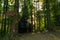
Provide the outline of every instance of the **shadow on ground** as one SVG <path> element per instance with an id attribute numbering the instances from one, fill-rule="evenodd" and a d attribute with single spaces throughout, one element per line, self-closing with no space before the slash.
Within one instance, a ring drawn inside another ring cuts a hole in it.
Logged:
<path id="1" fill-rule="evenodd" d="M 15 40 L 60 40 L 60 32 L 44 32 L 42 33 L 30 33 L 20 34 L 16 36 Z"/>

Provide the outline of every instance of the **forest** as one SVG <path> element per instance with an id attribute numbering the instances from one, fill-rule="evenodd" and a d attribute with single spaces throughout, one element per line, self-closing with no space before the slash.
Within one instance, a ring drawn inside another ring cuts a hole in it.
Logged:
<path id="1" fill-rule="evenodd" d="M 16 37 L 14 36 L 28 33 L 33 33 L 42 32 L 40 33 L 45 32 L 43 33 L 48 32 L 59 32 L 60 34 L 60 0 L 0 0 L 0 40 L 16 40 L 12 37 Z"/>

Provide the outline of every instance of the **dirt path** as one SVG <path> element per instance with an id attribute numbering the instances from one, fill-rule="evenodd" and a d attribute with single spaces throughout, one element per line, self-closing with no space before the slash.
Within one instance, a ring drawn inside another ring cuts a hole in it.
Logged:
<path id="1" fill-rule="evenodd" d="M 16 40 L 60 40 L 60 32 L 49 32 L 51 33 L 48 32 L 46 33 L 28 33 L 17 36 Z"/>

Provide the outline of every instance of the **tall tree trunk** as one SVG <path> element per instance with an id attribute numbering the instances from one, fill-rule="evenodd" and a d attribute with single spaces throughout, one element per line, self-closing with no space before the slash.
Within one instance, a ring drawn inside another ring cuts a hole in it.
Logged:
<path id="1" fill-rule="evenodd" d="M 43 2 L 43 6 L 44 18 L 44 28 L 47 28 L 46 20 L 47 22 L 46 17 L 46 9 L 45 4 L 46 6 L 45 1 L 45 0 Z"/>
<path id="2" fill-rule="evenodd" d="M 17 30 L 19 19 L 19 0 L 15 0 L 14 8 L 14 12 L 15 14 L 13 18 L 11 27 L 10 32 L 10 40 L 14 40 L 17 33 L 18 28 Z"/>
<path id="3" fill-rule="evenodd" d="M 1 0 L 0 2 L 0 10 L 1 8 Z M 1 9 L 0 11 L 0 16 L 1 18 Z M 2 19 L 0 19 L 0 20 L 1 20 Z M 1 25 L 0 24 L 0 26 L 1 26 Z M 1 31 L 0 30 L 0 32 L 1 32 Z"/>
<path id="4" fill-rule="evenodd" d="M 18 32 L 21 33 L 27 32 L 27 25 L 28 13 L 28 7 L 27 2 L 29 1 L 25 0 L 24 0 L 24 4 L 22 10 L 22 17 L 20 21 L 19 22 L 20 27 L 19 25 L 18 28 Z M 20 31 L 20 29 L 21 29 L 21 30 Z"/>
<path id="5" fill-rule="evenodd" d="M 20 17 L 19 12 L 19 0 L 15 0 L 15 3 L 14 10 L 16 13 L 15 17 L 14 18 L 17 22 L 15 28 L 16 26 L 16 33 L 18 29 L 17 30 L 19 19 L 20 21 L 19 15 Z"/>
<path id="6" fill-rule="evenodd" d="M 5 20 L 2 19 L 2 28 L 5 30 L 3 30 L 5 34 L 6 30 L 6 16 L 7 15 L 2 15 Z M 3 13 L 4 14 L 8 11 L 8 0 L 4 0 L 4 2 Z"/>
<path id="7" fill-rule="evenodd" d="M 46 12 L 47 24 L 47 28 L 50 32 L 52 28 L 51 29 L 52 26 L 51 25 L 50 14 L 50 9 L 49 0 L 46 0 L 46 11 L 44 12 Z"/>

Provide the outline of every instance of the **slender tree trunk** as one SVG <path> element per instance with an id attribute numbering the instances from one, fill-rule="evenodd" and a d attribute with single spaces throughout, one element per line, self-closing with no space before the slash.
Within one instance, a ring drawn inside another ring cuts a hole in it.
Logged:
<path id="1" fill-rule="evenodd" d="M 8 10 L 8 0 L 4 0 L 4 5 L 3 10 L 3 14 L 7 12 Z M 3 16 L 5 20 L 2 19 L 2 28 L 4 28 L 4 34 L 6 31 L 6 15 L 3 15 Z"/>
<path id="2" fill-rule="evenodd" d="M 15 37 L 17 33 L 18 28 L 17 30 L 19 19 L 19 0 L 15 0 L 14 8 L 14 12 L 15 14 L 13 18 L 12 25 L 11 23 L 12 26 L 10 30 L 10 40 L 15 40 Z"/>
<path id="3" fill-rule="evenodd" d="M 18 28 L 18 23 L 20 19 L 19 16 L 20 16 L 19 13 L 19 0 L 15 0 L 15 3 L 14 10 L 16 13 L 15 17 L 14 17 L 17 22 L 16 25 L 16 33 L 18 29 L 17 26 Z"/>
<path id="4" fill-rule="evenodd" d="M 32 13 L 32 9 L 30 9 L 31 17 L 31 23 L 32 33 L 33 31 L 33 26 L 32 28 L 33 24 L 33 20 Z"/>
<path id="5" fill-rule="evenodd" d="M 47 26 L 46 21 L 47 21 L 46 18 L 46 13 L 45 9 L 46 11 L 45 5 L 45 1 L 43 2 L 43 6 L 44 18 L 44 28 L 47 28 L 46 24 Z"/>
<path id="6" fill-rule="evenodd" d="M 52 26 L 51 25 L 50 14 L 50 10 L 49 6 L 50 8 L 49 4 L 49 0 L 46 0 L 46 12 L 47 24 L 47 28 L 49 31 L 53 28 L 51 28 Z"/>
<path id="7" fill-rule="evenodd" d="M 0 9 L 1 7 L 1 0 L 0 2 Z M 1 9 L 0 11 L 0 18 L 1 16 Z M 0 30 L 0 32 L 1 32 L 1 31 Z"/>

